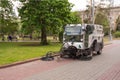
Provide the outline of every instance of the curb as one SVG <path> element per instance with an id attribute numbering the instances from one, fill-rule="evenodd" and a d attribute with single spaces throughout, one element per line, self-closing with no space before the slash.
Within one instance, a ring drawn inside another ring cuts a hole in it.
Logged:
<path id="1" fill-rule="evenodd" d="M 19 65 L 22 64 L 35 61 L 40 60 L 40 58 L 32 58 L 34 59 L 30 59 L 23 61 L 21 61 L 9 64 L 1 66 L 0 65 L 0 69 L 5 68 L 6 68 Z"/>
<path id="2" fill-rule="evenodd" d="M 41 59 L 41 57 L 39 57 L 37 58 L 30 59 L 23 61 L 21 61 L 9 64 L 1 66 L 0 65 L 0 69 L 6 68 L 10 67 L 15 66 L 26 63 L 36 61 Z M 104 47 L 105 46 L 112 44 L 113 43 L 105 43 Z M 56 56 L 56 55 L 55 54 L 55 56 Z"/>
<path id="3" fill-rule="evenodd" d="M 103 46 L 106 46 L 112 44 L 112 42 L 108 43 L 107 43 Z"/>

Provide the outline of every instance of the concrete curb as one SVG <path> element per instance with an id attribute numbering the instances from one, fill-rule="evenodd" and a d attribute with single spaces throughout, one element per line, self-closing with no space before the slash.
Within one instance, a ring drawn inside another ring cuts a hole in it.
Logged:
<path id="1" fill-rule="evenodd" d="M 35 61 L 40 60 L 41 57 L 39 57 L 37 58 L 30 59 L 23 61 L 21 61 L 9 64 L 1 66 L 0 65 L 0 69 L 5 68 L 6 68 L 19 65 L 22 64 Z M 113 43 L 105 43 L 105 45 L 104 46 L 112 44 Z"/>
<path id="2" fill-rule="evenodd" d="M 40 56 L 39 58 L 27 59 L 29 60 L 21 61 L 17 62 L 5 65 L 1 66 L 0 65 L 0 69 L 10 67 L 15 66 L 26 63 L 35 61 L 40 60 Z"/>
<path id="3" fill-rule="evenodd" d="M 112 42 L 108 42 L 110 43 L 105 43 L 104 47 L 105 46 L 112 44 Z"/>

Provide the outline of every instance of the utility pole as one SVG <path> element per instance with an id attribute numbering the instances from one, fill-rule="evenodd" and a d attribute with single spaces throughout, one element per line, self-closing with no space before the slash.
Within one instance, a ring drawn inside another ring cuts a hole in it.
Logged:
<path id="1" fill-rule="evenodd" d="M 112 39 L 112 9 L 110 8 L 112 8 L 114 4 L 114 0 L 109 0 L 110 5 L 109 6 L 109 28 L 110 26 L 109 34 L 110 42 Z"/>
<path id="2" fill-rule="evenodd" d="M 95 4 L 94 0 L 92 0 L 92 23 L 94 26 L 94 19 L 95 7 L 94 2 Z"/>
<path id="3" fill-rule="evenodd" d="M 91 11 L 91 22 L 94 26 L 94 13 L 95 11 L 94 0 L 90 0 L 91 8 L 90 13 Z"/>

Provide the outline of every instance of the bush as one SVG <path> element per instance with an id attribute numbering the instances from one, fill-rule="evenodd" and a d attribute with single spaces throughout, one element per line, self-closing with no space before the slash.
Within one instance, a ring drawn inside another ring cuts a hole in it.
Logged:
<path id="1" fill-rule="evenodd" d="M 120 37 L 120 31 L 118 31 L 114 33 L 114 37 L 116 38 Z"/>
<path id="2" fill-rule="evenodd" d="M 104 34 L 105 36 L 109 35 L 109 28 L 104 28 Z"/>

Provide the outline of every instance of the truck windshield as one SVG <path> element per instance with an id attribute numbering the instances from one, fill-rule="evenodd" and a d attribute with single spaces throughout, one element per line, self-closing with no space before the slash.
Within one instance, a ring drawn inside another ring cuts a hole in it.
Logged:
<path id="1" fill-rule="evenodd" d="M 68 35 L 79 35 L 80 34 L 82 29 L 81 28 L 83 27 L 79 26 L 66 26 L 65 29 L 65 33 Z"/>
<path id="2" fill-rule="evenodd" d="M 65 42 L 82 42 L 83 41 L 82 38 L 83 40 L 83 35 L 65 35 Z"/>

